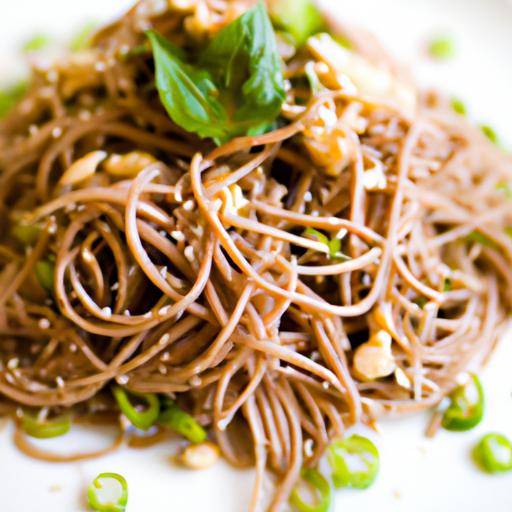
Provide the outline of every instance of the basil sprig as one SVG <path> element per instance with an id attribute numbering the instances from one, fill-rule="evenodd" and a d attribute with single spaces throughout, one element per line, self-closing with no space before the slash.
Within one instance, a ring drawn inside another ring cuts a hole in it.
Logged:
<path id="1" fill-rule="evenodd" d="M 285 95 L 282 65 L 276 43 L 275 34 L 263 3 L 259 4 L 218 32 L 202 53 L 200 60 L 194 63 L 190 62 L 186 54 L 155 31 L 149 31 L 147 35 L 151 43 L 156 69 L 156 85 L 162 102 L 172 120 L 187 131 L 195 133 L 203 138 L 211 138 L 219 145 L 237 136 L 261 134 L 270 129 L 279 114 Z"/>

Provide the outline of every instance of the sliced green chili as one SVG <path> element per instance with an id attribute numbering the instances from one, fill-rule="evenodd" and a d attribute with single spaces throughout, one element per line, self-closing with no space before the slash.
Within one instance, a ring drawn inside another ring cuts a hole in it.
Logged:
<path id="1" fill-rule="evenodd" d="M 327 455 L 332 469 L 332 476 L 334 484 L 337 488 L 346 487 L 361 489 L 368 488 L 376 479 L 379 469 L 379 453 L 377 448 L 372 441 L 365 437 L 358 435 L 353 435 L 345 439 L 336 441 L 329 446 Z"/>
<path id="2" fill-rule="evenodd" d="M 173 430 L 193 443 L 200 443 L 206 440 L 207 434 L 201 425 L 190 415 L 184 411 L 172 401 L 166 401 L 165 409 L 160 414 L 158 418 L 158 423 Z"/>
<path id="3" fill-rule="evenodd" d="M 95 512 L 124 512 L 128 501 L 128 485 L 126 479 L 122 476 L 116 473 L 100 473 L 93 481 L 90 485 L 87 493 L 89 505 Z M 105 485 L 109 480 L 118 483 L 119 489 L 112 491 L 112 489 L 106 489 Z M 110 494 L 116 494 L 112 498 Z"/>
<path id="4" fill-rule="evenodd" d="M 476 374 L 470 374 L 468 381 L 463 385 L 456 387 L 449 396 L 450 404 L 444 413 L 442 421 L 443 428 L 452 431 L 464 431 L 469 430 L 479 424 L 483 417 L 484 409 L 484 391 L 479 379 Z"/>
<path id="5" fill-rule="evenodd" d="M 53 294 L 54 290 L 54 279 L 55 265 L 53 261 L 47 260 L 41 260 L 35 263 L 35 273 L 38 280 L 41 285 L 48 293 Z"/>
<path id="6" fill-rule="evenodd" d="M 512 471 L 512 444 L 510 440 L 502 434 L 496 433 L 490 433 L 483 437 L 476 446 L 473 452 L 474 458 L 478 465 L 485 471 L 489 473 L 496 473 Z"/>
<path id="7" fill-rule="evenodd" d="M 157 395 L 150 393 L 144 394 L 126 390 L 119 386 L 115 386 L 111 389 L 121 411 L 128 420 L 137 428 L 143 430 L 148 430 L 156 421 L 160 412 L 160 403 Z M 129 394 L 146 402 L 147 406 L 144 410 L 140 411 L 135 408 L 130 401 L 128 394 Z"/>
<path id="8" fill-rule="evenodd" d="M 304 501 L 297 487 L 292 490 L 289 502 L 300 512 L 328 512 L 332 507 L 333 500 L 331 487 L 327 479 L 317 470 L 308 468 L 303 470 L 301 474 L 302 477 L 309 485 L 317 490 L 319 497 L 316 504 L 311 504 Z"/>
<path id="9" fill-rule="evenodd" d="M 71 420 L 69 416 L 65 415 L 49 419 L 40 420 L 35 416 L 24 411 L 21 421 L 21 427 L 26 434 L 32 437 L 42 439 L 57 437 L 65 434 L 70 430 L 71 424 Z"/>

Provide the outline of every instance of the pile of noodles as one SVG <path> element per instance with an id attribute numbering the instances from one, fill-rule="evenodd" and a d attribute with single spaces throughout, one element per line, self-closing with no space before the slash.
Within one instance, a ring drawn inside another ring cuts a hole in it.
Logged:
<path id="1" fill-rule="evenodd" d="M 168 394 L 210 430 L 224 457 L 235 466 L 257 466 L 252 508 L 261 498 L 263 475 L 268 469 L 276 485 L 269 509 L 277 511 L 286 500 L 303 466 L 315 466 L 329 442 L 357 422 L 371 424 L 379 413 L 416 411 L 433 406 L 455 385 L 456 376 L 471 364 L 484 362 L 505 327 L 512 291 L 512 240 L 505 232 L 512 219 L 512 205 L 499 185 L 512 179 L 512 161 L 434 93 L 420 94 L 402 77 L 413 98 L 405 103 L 365 93 L 335 68 L 321 45 L 296 52 L 280 42 L 288 88 L 279 128 L 262 136 L 238 138 L 220 147 L 183 131 L 168 118 L 155 90 L 153 59 L 143 32 L 150 26 L 180 46 L 199 43 L 240 14 L 248 2 L 207 1 L 170 2 L 165 10 L 152 11 L 152 3 L 140 3 L 119 20 L 97 33 L 90 49 L 64 57 L 51 67 L 35 65 L 31 90 L 0 127 L 0 395 L 4 412 L 26 405 L 53 415 L 71 407 L 77 417 L 117 412 L 108 387 L 115 381 L 130 390 Z M 382 329 L 390 335 L 395 371 L 384 378 L 362 379 L 353 368 L 354 350 Z M 398 80 L 394 66 L 365 35 L 351 38 L 356 52 Z M 89 175 L 61 177 L 79 159 L 100 150 L 108 156 Z M 331 259 L 324 243 L 305 233 L 309 227 L 340 240 L 345 259 Z M 53 291 L 45 290 L 35 276 L 35 267 L 42 259 L 55 265 Z M 17 226 L 40 228 L 32 243 L 24 244 L 12 234 Z M 316 72 L 322 88 L 313 93 L 304 77 L 308 65 Z"/>

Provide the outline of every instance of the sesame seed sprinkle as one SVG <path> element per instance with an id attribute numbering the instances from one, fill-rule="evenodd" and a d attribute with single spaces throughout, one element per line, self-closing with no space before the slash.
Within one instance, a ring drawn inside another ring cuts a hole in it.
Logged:
<path id="1" fill-rule="evenodd" d="M 190 262 L 192 262 L 195 260 L 194 249 L 192 246 L 187 246 L 184 251 L 184 255 L 186 259 Z"/>
<path id="2" fill-rule="evenodd" d="M 63 388 L 65 385 L 64 379 L 60 376 L 57 376 L 55 379 L 56 383 L 59 388 Z"/>
<path id="3" fill-rule="evenodd" d="M 40 329 L 48 329 L 50 326 L 51 325 L 49 320 L 46 318 L 42 318 L 38 320 L 38 325 Z"/>
<path id="4" fill-rule="evenodd" d="M 171 236 L 177 241 L 183 241 L 185 240 L 185 236 L 183 232 L 175 230 L 173 231 L 171 231 Z"/>
<path id="5" fill-rule="evenodd" d="M 184 203 L 183 204 L 183 208 L 187 211 L 191 211 L 194 209 L 195 205 L 194 201 L 192 200 L 188 200 Z"/>
<path id="6" fill-rule="evenodd" d="M 19 360 L 16 356 L 15 358 L 11 358 L 7 363 L 7 368 L 11 370 L 12 370 L 18 367 L 19 363 Z"/>
<path id="7" fill-rule="evenodd" d="M 112 315 L 112 311 L 110 307 L 103 307 L 101 311 L 105 316 L 110 317 Z"/>

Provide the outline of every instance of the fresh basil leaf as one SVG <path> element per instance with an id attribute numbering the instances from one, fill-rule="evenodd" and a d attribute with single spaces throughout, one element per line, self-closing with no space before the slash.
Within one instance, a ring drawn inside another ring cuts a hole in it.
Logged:
<path id="1" fill-rule="evenodd" d="M 313 0 L 274 0 L 270 3 L 269 10 L 272 21 L 276 26 L 290 33 L 294 38 L 299 47 L 305 44 L 308 38 L 316 33 L 326 31 L 326 26 L 323 18 L 316 6 Z"/>
<path id="2" fill-rule="evenodd" d="M 275 34 L 263 3 L 259 2 L 256 6 L 222 29 L 212 40 L 202 56 L 200 65 L 209 70 L 222 91 L 221 100 L 228 104 L 228 111 L 234 111 L 233 120 L 230 129 L 231 136 L 246 134 L 255 135 L 265 132 L 278 116 L 285 97 L 285 92 L 281 61 L 277 48 Z"/>
<path id="3" fill-rule="evenodd" d="M 271 127 L 279 114 L 285 95 L 283 74 L 274 32 L 263 3 L 258 5 L 222 29 L 210 42 L 197 65 L 186 62 L 186 54 L 153 30 L 147 34 L 152 46 L 156 69 L 156 84 L 162 102 L 173 121 L 181 127 L 202 137 L 213 138 L 218 145 L 236 136 L 261 134 Z"/>
<path id="4" fill-rule="evenodd" d="M 186 130 L 197 134 L 201 137 L 208 137 L 218 140 L 224 140 L 227 135 L 225 128 L 227 117 L 225 110 L 217 98 L 218 90 L 209 73 L 184 62 L 185 53 L 154 31 L 149 31 L 147 35 L 152 45 L 156 69 L 156 84 L 162 102 L 173 121 Z"/>

